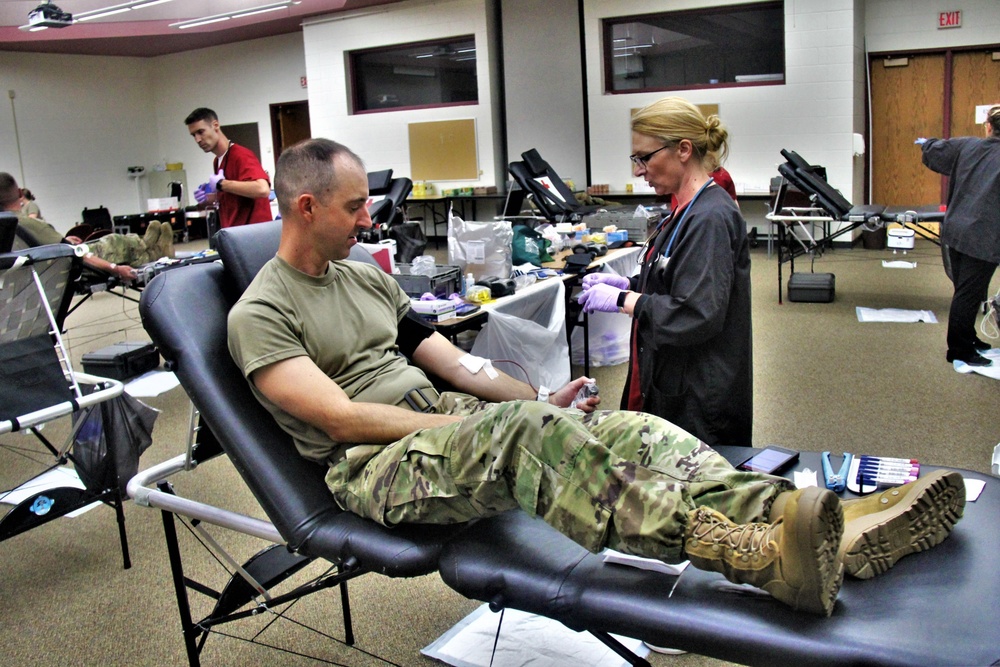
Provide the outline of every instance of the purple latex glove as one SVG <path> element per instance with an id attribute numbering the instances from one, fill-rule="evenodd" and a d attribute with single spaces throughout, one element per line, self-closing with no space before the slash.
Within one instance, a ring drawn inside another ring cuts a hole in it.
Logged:
<path id="1" fill-rule="evenodd" d="M 583 278 L 582 283 L 582 287 L 585 291 L 597 284 L 606 284 L 622 290 L 627 290 L 630 286 L 630 282 L 628 278 L 611 273 L 597 272 L 586 274 Z"/>
<path id="2" fill-rule="evenodd" d="M 196 189 L 193 194 L 195 200 L 199 203 L 204 203 L 207 198 L 208 194 L 206 191 L 207 184 L 200 184 Z"/>
<path id="3" fill-rule="evenodd" d="M 212 194 L 217 192 L 217 186 L 218 182 L 225 179 L 221 171 L 213 175 L 205 185 L 205 190 L 207 194 Z"/>
<path id="4" fill-rule="evenodd" d="M 617 299 L 623 290 L 604 283 L 598 283 L 585 290 L 578 296 L 578 303 L 582 305 L 584 313 L 604 312 L 613 313 L 618 313 Z"/>

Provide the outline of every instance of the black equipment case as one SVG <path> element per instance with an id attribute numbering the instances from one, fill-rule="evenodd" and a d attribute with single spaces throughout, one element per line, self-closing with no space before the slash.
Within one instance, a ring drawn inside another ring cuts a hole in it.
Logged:
<path id="1" fill-rule="evenodd" d="M 94 375 L 121 381 L 125 381 L 159 367 L 160 357 L 159 353 L 153 344 L 148 342 L 134 342 L 124 341 L 83 355 L 82 359 L 84 372 Z"/>
<path id="2" fill-rule="evenodd" d="M 788 280 L 788 300 L 794 302 L 816 302 L 825 303 L 832 302 L 835 297 L 835 275 L 831 273 L 792 273 Z"/>

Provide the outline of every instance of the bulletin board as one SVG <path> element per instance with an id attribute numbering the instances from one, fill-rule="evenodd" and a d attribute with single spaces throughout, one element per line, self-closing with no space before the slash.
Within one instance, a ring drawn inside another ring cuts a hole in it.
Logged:
<path id="1" fill-rule="evenodd" d="M 412 123 L 408 124 L 411 179 L 415 181 L 437 181 L 476 180 L 479 176 L 475 119 L 453 120 Z"/>

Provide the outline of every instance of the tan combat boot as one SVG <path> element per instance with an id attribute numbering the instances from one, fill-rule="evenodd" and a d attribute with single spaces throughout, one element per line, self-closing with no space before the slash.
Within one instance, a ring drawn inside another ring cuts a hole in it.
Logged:
<path id="1" fill-rule="evenodd" d="M 888 571 L 901 557 L 931 548 L 945 539 L 963 514 L 966 495 L 963 478 L 958 472 L 938 470 L 925 475 L 913 482 L 862 498 L 842 502 L 846 527 L 838 555 L 847 573 L 858 578 L 867 579 Z"/>
<path id="2" fill-rule="evenodd" d="M 161 226 L 159 246 L 162 254 L 156 258 L 163 257 L 173 259 L 175 254 L 174 243 L 174 231 L 169 221 L 164 221 Z"/>
<path id="3" fill-rule="evenodd" d="M 773 523 L 735 524 L 716 511 L 702 507 L 689 513 L 684 546 L 688 558 L 696 568 L 723 573 L 733 583 L 746 583 L 763 589 L 777 599 L 793 608 L 827 616 L 831 614 L 843 577 L 843 566 L 837 559 L 837 549 L 841 542 L 843 517 L 838 497 L 827 489 L 812 487 L 781 494 L 781 515 L 772 512 Z"/>
<path id="4" fill-rule="evenodd" d="M 152 249 L 160 242 L 161 230 L 160 221 L 154 220 L 149 222 L 143 236 L 143 242 L 147 249 Z"/>

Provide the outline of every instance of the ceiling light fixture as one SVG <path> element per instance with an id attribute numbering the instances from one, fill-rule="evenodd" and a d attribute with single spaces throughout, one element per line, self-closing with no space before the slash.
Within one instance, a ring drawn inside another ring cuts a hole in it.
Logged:
<path id="1" fill-rule="evenodd" d="M 81 12 L 75 15 L 63 11 L 48 0 L 29 13 L 29 23 L 19 28 L 22 30 L 34 32 L 48 28 L 62 28 L 78 23 L 126 12 L 135 9 L 139 9 L 173 1 L 171 0 L 136 0 L 89 11 Z"/>
<path id="2" fill-rule="evenodd" d="M 186 29 L 206 25 L 213 23 L 246 17 L 287 8 L 292 5 L 300 4 L 300 0 L 281 0 L 281 1 L 255 7 L 228 12 L 170 24 L 170 26 L 179 29 Z"/>
<path id="3" fill-rule="evenodd" d="M 133 0 L 131 1 L 103 8 L 78 13 L 75 17 L 75 22 L 83 22 L 117 14 L 137 9 L 141 9 L 152 6 L 172 1 L 173 0 Z"/>

